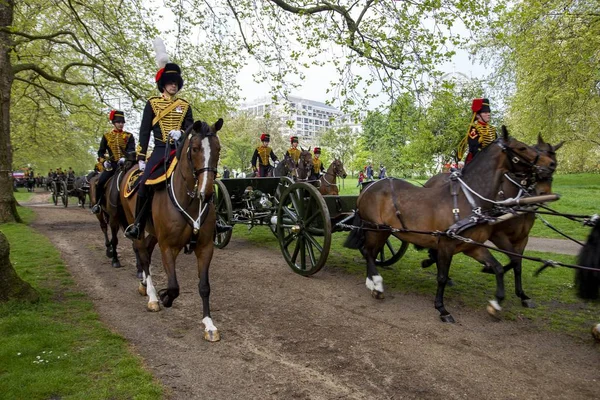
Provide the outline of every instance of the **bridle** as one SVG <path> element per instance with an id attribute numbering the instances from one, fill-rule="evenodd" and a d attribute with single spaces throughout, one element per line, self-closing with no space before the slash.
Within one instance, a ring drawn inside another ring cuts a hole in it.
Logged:
<path id="1" fill-rule="evenodd" d="M 335 177 L 333 178 L 339 177 L 343 179 L 343 175 L 339 168 L 339 164 L 334 162 L 334 171 L 333 173 L 328 171 L 325 172 L 322 177 L 325 182 L 328 186 L 339 186 L 335 183 L 332 183 L 327 180 L 326 176 L 329 175 Z"/>
<path id="2" fill-rule="evenodd" d="M 202 173 L 207 172 L 211 172 L 214 174 L 213 178 L 215 178 L 217 174 L 217 168 L 211 167 L 194 168 L 191 152 L 192 138 L 199 137 L 201 141 L 203 138 L 207 138 L 216 137 L 216 133 L 214 133 L 209 130 L 207 133 L 202 133 L 188 134 L 188 145 L 186 151 L 186 156 L 188 163 L 189 168 L 191 171 L 194 178 L 194 187 L 191 191 L 185 182 L 187 195 L 193 199 L 198 196 L 198 189 L 199 177 Z M 180 169 L 180 175 L 184 178 L 182 171 Z"/>
<path id="3" fill-rule="evenodd" d="M 541 151 L 535 147 L 536 155 L 533 161 L 528 160 L 524 157 L 516 152 L 502 140 L 498 140 L 498 144 L 506 155 L 509 161 L 509 171 L 515 175 L 525 173 L 527 176 L 534 175 L 539 178 L 546 179 L 552 176 L 552 172 L 548 172 L 549 168 L 537 165 L 541 155 Z M 527 168 L 527 172 L 517 171 L 515 167 L 520 164 L 523 165 Z"/>

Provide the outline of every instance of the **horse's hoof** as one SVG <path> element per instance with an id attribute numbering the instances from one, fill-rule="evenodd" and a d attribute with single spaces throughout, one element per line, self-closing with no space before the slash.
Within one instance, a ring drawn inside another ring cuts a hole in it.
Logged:
<path id="1" fill-rule="evenodd" d="M 156 312 L 160 311 L 160 306 L 158 301 L 152 301 L 147 304 L 147 310 L 152 312 Z"/>
<path id="2" fill-rule="evenodd" d="M 535 308 L 537 307 L 533 300 L 531 299 L 525 299 L 521 301 L 522 306 L 526 308 Z"/>
<path id="3" fill-rule="evenodd" d="M 487 306 L 486 309 L 489 315 L 497 319 L 499 319 L 501 315 L 501 308 L 497 301 L 493 300 L 491 300 Z"/>
<path id="4" fill-rule="evenodd" d="M 143 273 L 142 271 L 138 271 L 136 274 L 137 279 L 142 280 L 143 278 Z"/>
<path id="5" fill-rule="evenodd" d="M 449 277 L 446 284 L 448 287 L 452 287 L 455 286 L 455 282 L 451 279 Z"/>
<path id="6" fill-rule="evenodd" d="M 112 263 L 112 267 L 115 268 L 121 268 L 122 266 L 120 262 L 121 261 L 116 260 L 118 261 L 113 261 Z"/>
<path id="7" fill-rule="evenodd" d="M 422 268 L 427 268 L 431 266 L 434 262 L 433 260 L 429 259 L 424 259 L 426 260 L 422 260 L 421 265 Z"/>
<path id="8" fill-rule="evenodd" d="M 371 293 L 372 297 L 376 299 L 380 300 L 385 298 L 384 293 L 376 290 L 372 290 Z"/>
<path id="9" fill-rule="evenodd" d="M 140 281 L 138 288 L 138 293 L 142 296 L 147 296 L 147 290 L 146 286 L 144 286 Z"/>
<path id="10" fill-rule="evenodd" d="M 600 323 L 598 324 L 596 324 L 592 329 L 592 335 L 596 342 L 600 342 Z"/>
<path id="11" fill-rule="evenodd" d="M 220 334 L 218 330 L 208 331 L 205 330 L 204 333 L 204 340 L 211 342 L 215 342 L 220 341 Z"/>
<path id="12" fill-rule="evenodd" d="M 448 315 L 440 315 L 440 318 L 442 322 L 447 323 L 455 323 L 455 319 L 453 318 L 451 314 L 446 314 Z"/>
<path id="13" fill-rule="evenodd" d="M 112 258 L 113 254 L 112 249 L 108 248 L 106 250 L 106 255 L 108 258 Z"/>
<path id="14" fill-rule="evenodd" d="M 491 274 L 495 274 L 494 270 L 491 267 L 485 266 L 482 270 L 481 272 L 484 273 Z"/>

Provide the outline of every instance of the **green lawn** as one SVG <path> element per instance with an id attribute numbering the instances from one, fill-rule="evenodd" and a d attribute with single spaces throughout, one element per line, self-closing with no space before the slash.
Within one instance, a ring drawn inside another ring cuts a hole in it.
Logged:
<path id="1" fill-rule="evenodd" d="M 19 191 L 18 192 L 14 192 L 15 199 L 20 203 L 27 202 L 33 197 L 34 193 L 28 192 L 24 188 L 20 188 L 18 189 Z"/>
<path id="2" fill-rule="evenodd" d="M 600 213 L 600 174 L 577 174 L 555 175 L 553 183 L 553 191 L 561 195 L 560 200 L 546 205 L 560 212 L 584 215 L 591 215 Z M 541 216 L 553 226 L 563 232 L 580 240 L 585 240 L 589 232 L 590 228 L 562 217 Z M 537 220 L 530 235 L 535 237 L 560 238 L 564 237 L 545 226 L 541 220 Z M 358 194 L 359 190 L 356 186 L 357 178 L 348 178 L 339 183 L 340 193 L 344 195 Z M 425 182 L 425 180 L 408 180 L 416 184 Z"/>
<path id="3" fill-rule="evenodd" d="M 0 399 L 163 399 L 163 388 L 142 365 L 142 360 L 132 354 L 125 339 L 109 330 L 101 323 L 90 299 L 77 289 L 58 252 L 46 238 L 24 224 L 2 224 L 0 229 L 8 238 L 11 245 L 11 260 L 19 275 L 33 285 L 41 294 L 41 300 L 35 304 L 20 304 L 13 302 L 0 305 Z M 20 214 L 27 223 L 34 218 L 33 211 L 19 207 Z"/>

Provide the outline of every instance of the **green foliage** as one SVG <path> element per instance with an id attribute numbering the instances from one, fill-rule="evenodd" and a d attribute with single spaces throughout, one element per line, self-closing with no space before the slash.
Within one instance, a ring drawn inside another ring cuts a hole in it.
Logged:
<path id="1" fill-rule="evenodd" d="M 559 157 L 563 170 L 574 171 L 598 170 L 598 155 L 600 151 L 600 58 L 597 53 L 600 46 L 600 0 L 583 1 L 553 0 L 542 2 L 534 0 L 520 0 L 511 8 L 500 7 L 498 20 L 479 36 L 487 39 L 482 44 L 488 48 L 487 57 L 496 62 L 496 83 L 505 93 L 508 106 L 507 120 L 512 128 L 520 133 L 531 143 L 540 132 L 549 142 L 556 143 L 563 139 L 570 143 L 562 149 Z"/>
<path id="2" fill-rule="evenodd" d="M 3 398 L 20 399 L 76 398 L 97 399 L 131 399 L 135 398 L 154 399 L 163 398 L 163 390 L 148 371 L 144 370 L 140 359 L 131 354 L 126 341 L 102 325 L 90 301 L 85 294 L 77 290 L 57 251 L 46 238 L 23 224 L 3 224 L 0 229 L 8 237 L 11 247 L 11 261 L 19 275 L 33 285 L 43 296 L 37 304 L 7 303 L 0 306 L 0 391 Z M 26 209 L 20 209 L 20 213 L 27 216 Z"/>

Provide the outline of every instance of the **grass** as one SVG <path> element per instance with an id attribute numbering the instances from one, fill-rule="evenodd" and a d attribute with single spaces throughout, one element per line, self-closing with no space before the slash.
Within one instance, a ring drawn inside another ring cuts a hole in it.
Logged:
<path id="1" fill-rule="evenodd" d="M 576 297 L 573 282 L 574 278 L 573 271 L 567 268 L 550 268 L 536 278 L 533 274 L 541 264 L 524 260 L 523 269 L 523 286 L 526 293 L 534 300 L 538 307 L 534 309 L 523 308 L 514 293 L 514 276 L 512 272 L 508 273 L 505 280 L 506 299 L 504 303 L 503 319 L 521 321 L 542 329 L 567 333 L 572 336 L 588 340 L 591 325 L 597 323 L 600 312 L 600 303 L 585 302 Z M 457 285 L 446 289 L 446 305 L 450 312 L 458 306 L 470 308 L 474 312 L 483 312 L 488 300 L 493 299 L 495 291 L 495 279 L 493 275 L 481 273 L 481 266 L 473 260 L 463 255 L 458 255 L 454 258 L 450 275 Z M 437 287 L 435 266 L 425 269 L 421 268 L 420 263 L 428 253 L 417 251 L 411 246 L 401 260 L 393 266 L 392 270 L 379 269 L 384 279 L 386 290 L 424 295 L 432 302 L 432 313 L 438 314 L 433 308 L 433 301 Z M 327 267 L 338 269 L 359 276 L 356 282 L 363 282 L 365 274 L 365 264 L 358 251 L 342 247 L 347 233 L 334 233 L 332 237 L 332 244 L 327 263 Z M 236 225 L 234 229 L 234 237 L 247 240 L 258 246 L 279 251 L 279 243 L 267 227 L 256 227 L 249 232 L 245 226 Z M 528 255 L 569 263 L 575 263 L 575 257 L 562 255 L 527 252 Z M 509 259 L 495 253 L 498 259 L 504 264 Z"/>
<path id="2" fill-rule="evenodd" d="M 560 200 L 546 204 L 551 208 L 564 213 L 583 215 L 591 215 L 600 213 L 600 174 L 585 173 L 587 174 L 575 174 L 555 175 L 553 183 L 553 192 L 561 195 Z M 584 241 L 587 237 L 591 228 L 562 217 L 540 215 L 553 226 L 572 237 Z M 536 237 L 565 239 L 564 237 L 545 226 L 540 218 L 535 224 L 531 232 L 531 236 Z M 357 178 L 346 178 L 343 183 L 339 183 L 340 195 L 349 195 L 358 194 L 359 190 L 356 186 Z M 423 183 L 427 180 L 408 180 L 416 184 Z"/>
<path id="3" fill-rule="evenodd" d="M 14 192 L 15 199 L 20 203 L 27 202 L 33 197 L 34 193 L 28 192 L 24 188 L 20 188 L 18 189 L 19 191 L 18 192 Z"/>
<path id="4" fill-rule="evenodd" d="M 125 339 L 109 330 L 101 323 L 90 299 L 77 289 L 58 252 L 46 238 L 24 224 L 3 224 L 0 229 L 8 238 L 11 245 L 11 260 L 18 274 L 36 288 L 41 293 L 41 300 L 35 304 L 23 304 L 12 302 L 0 305 L 0 398 L 11 399 L 163 399 L 163 388 L 142 365 L 142 359 L 133 355 Z M 34 218 L 33 211 L 19 207 L 19 212 L 24 221 L 29 222 Z"/>

